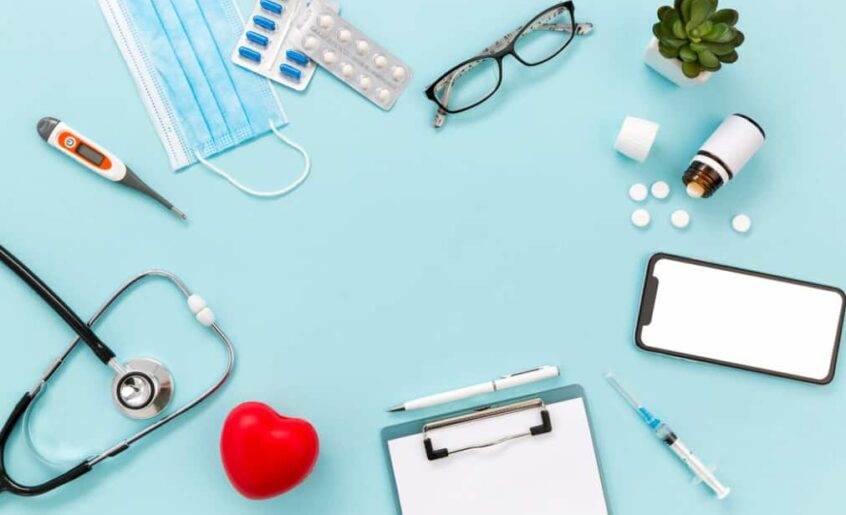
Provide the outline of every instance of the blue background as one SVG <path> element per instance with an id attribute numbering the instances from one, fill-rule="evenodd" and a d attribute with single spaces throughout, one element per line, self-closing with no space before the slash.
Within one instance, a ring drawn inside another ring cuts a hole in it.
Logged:
<path id="1" fill-rule="evenodd" d="M 683 362 L 636 350 L 632 337 L 643 271 L 650 254 L 665 251 L 843 287 L 846 213 L 841 200 L 845 68 L 837 60 L 844 35 L 819 25 L 846 16 L 846 7 L 827 1 L 806 9 L 787 2 L 735 1 L 747 39 L 740 60 L 697 89 L 678 89 L 645 67 L 642 58 L 659 1 L 577 1 L 577 19 L 596 23 L 596 31 L 544 66 L 528 70 L 510 59 L 502 91 L 482 108 L 450 119 L 441 131 L 431 129 L 432 106 L 420 93 L 432 79 L 549 5 L 548 1 L 347 0 L 343 16 L 407 61 L 416 71 L 412 85 L 391 112 L 384 113 L 323 71 L 304 94 L 278 88 L 292 124 L 284 132 L 312 152 L 315 172 L 305 185 L 287 198 L 258 202 L 196 166 L 175 176 L 95 1 L 14 2 L 0 18 L 1 149 L 0 230 L 1 239 L 86 318 L 128 277 L 154 265 L 175 271 L 208 300 L 237 347 L 238 363 L 231 384 L 196 412 L 58 492 L 28 500 L 0 494 L 2 513 L 247 513 L 394 514 L 394 504 L 378 431 L 388 425 L 455 408 L 392 416 L 383 409 L 403 400 L 545 363 L 561 365 L 563 378 L 483 400 L 571 383 L 586 387 L 611 504 L 616 513 L 835 513 L 841 503 L 846 454 L 843 372 L 823 387 L 713 366 Z M 220 427 L 230 408 L 244 400 L 264 400 L 284 414 L 309 418 L 321 435 L 321 456 L 313 475 L 298 489 L 268 502 L 248 502 L 228 485 L 217 450 Z M 188 318 L 178 295 L 159 282 L 122 303 L 99 330 L 120 356 L 149 355 L 163 359 L 176 373 L 178 403 L 212 381 L 225 362 L 217 343 Z M 66 453 L 101 448 L 141 425 L 115 414 L 107 391 L 112 375 L 87 352 L 77 352 L 34 412 L 33 427 L 42 445 Z M 72 335 L 10 272 L 0 270 L 0 320 L 4 329 L 0 367 L 0 412 L 7 413 Z M 768 131 L 769 141 L 746 170 L 712 199 L 698 203 L 684 197 L 679 180 L 689 158 L 725 115 L 738 110 L 757 118 Z M 35 134 L 35 122 L 46 115 L 60 117 L 114 152 L 191 217 L 186 225 L 144 198 L 94 177 L 46 146 Z M 602 378 L 612 369 L 677 430 L 734 491 L 720 503 L 703 487 L 689 486 L 687 472 L 643 427 Z M 215 159 L 251 184 L 270 188 L 292 180 L 301 166 L 298 156 L 270 135 Z M 663 124 L 656 147 L 645 165 L 627 161 L 611 149 L 625 115 L 643 116 Z M 654 224 L 644 232 L 631 226 L 628 186 L 660 179 L 674 186 L 668 201 L 648 201 Z M 51 472 L 36 464 L 18 434 L 10 445 L 8 465 L 20 480 L 44 479 Z M 690 210 L 693 224 L 684 233 L 671 228 L 668 215 L 678 206 Z M 738 211 L 750 214 L 755 226 L 746 237 L 733 233 L 728 222 Z M 707 305 L 691 308 L 691 324 L 709 323 Z"/>

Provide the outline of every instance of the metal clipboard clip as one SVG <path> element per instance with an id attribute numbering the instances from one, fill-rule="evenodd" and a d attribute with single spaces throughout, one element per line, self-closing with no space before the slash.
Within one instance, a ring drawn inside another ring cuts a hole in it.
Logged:
<path id="1" fill-rule="evenodd" d="M 470 450 L 480 449 L 499 445 L 519 438 L 535 436 L 552 432 L 550 416 L 543 400 L 538 398 L 497 407 L 487 407 L 467 414 L 427 423 L 423 426 L 422 433 L 425 450 L 428 460 L 432 461 L 448 457 L 449 455 Z M 502 416 L 532 409 L 540 409 L 541 425 L 531 427 L 525 432 L 509 435 L 490 442 L 473 445 L 451 450 L 445 448 L 435 449 L 429 434 L 430 431 L 466 423 Z"/>

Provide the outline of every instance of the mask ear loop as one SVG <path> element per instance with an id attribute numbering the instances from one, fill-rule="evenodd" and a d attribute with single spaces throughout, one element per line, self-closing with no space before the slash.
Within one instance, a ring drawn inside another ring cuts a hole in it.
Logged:
<path id="1" fill-rule="evenodd" d="M 279 139 L 302 154 L 304 161 L 304 167 L 299 177 L 289 185 L 281 189 L 272 191 L 261 191 L 250 188 L 244 185 L 227 172 L 212 163 L 203 157 L 196 150 L 194 153 L 200 163 L 204 165 L 207 169 L 222 177 L 235 187 L 245 193 L 258 197 L 262 197 L 266 198 L 283 196 L 289 193 L 301 185 L 307 178 L 310 172 L 311 164 L 308 154 L 305 149 L 285 136 L 277 129 L 272 121 L 269 121 L 270 128 Z"/>

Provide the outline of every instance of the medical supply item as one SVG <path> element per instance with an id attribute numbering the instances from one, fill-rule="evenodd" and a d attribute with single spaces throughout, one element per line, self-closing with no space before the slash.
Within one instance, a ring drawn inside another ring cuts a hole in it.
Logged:
<path id="1" fill-rule="evenodd" d="M 653 183 L 650 189 L 653 197 L 659 200 L 664 200 L 669 196 L 670 192 L 670 186 L 664 181 L 657 181 Z"/>
<path id="2" fill-rule="evenodd" d="M 99 0 L 100 7 L 133 77 L 139 92 L 168 155 L 172 168 L 177 171 L 198 162 L 247 194 L 262 197 L 286 195 L 304 182 L 310 170 L 310 161 L 305 150 L 281 133 L 281 129 L 289 123 L 276 93 L 268 81 L 233 64 L 223 55 L 242 34 L 243 24 L 240 12 L 232 0 L 153 0 L 141 2 L 129 0 Z M 273 191 L 262 191 L 247 187 L 229 173 L 209 162 L 209 158 L 270 132 L 303 155 L 304 165 L 301 174 L 289 185 Z"/>
<path id="3" fill-rule="evenodd" d="M 743 369 L 818 384 L 828 384 L 834 377 L 846 305 L 846 295 L 841 289 L 688 258 L 661 253 L 651 257 L 647 266 L 635 334 L 636 345 L 642 350 L 668 356 Z"/>
<path id="4" fill-rule="evenodd" d="M 735 177 L 758 151 L 764 143 L 766 138 L 765 132 L 755 120 L 743 114 L 734 114 L 726 118 L 700 149 L 683 176 L 683 182 L 686 186 L 688 195 L 694 198 L 707 198 L 714 194 L 720 187 Z"/>
<path id="5" fill-rule="evenodd" d="M 743 214 L 739 214 L 732 218 L 731 225 L 734 230 L 739 233 L 743 234 L 748 232 L 751 228 L 752 224 L 752 219 L 747 215 Z"/>
<path id="6" fill-rule="evenodd" d="M 571 385 L 491 405 L 478 406 L 473 409 L 404 423 L 382 429 L 382 440 L 393 485 L 397 512 L 403 515 L 518 515 L 607 515 L 609 510 L 585 396 L 581 386 Z"/>
<path id="7" fill-rule="evenodd" d="M 619 132 L 614 146 L 615 150 L 628 157 L 641 163 L 646 161 L 657 137 L 660 125 L 649 120 L 628 116 L 624 120 Z"/>
<path id="8" fill-rule="evenodd" d="M 686 210 L 682 209 L 676 209 L 671 215 L 671 223 L 675 228 L 680 229 L 685 229 L 690 223 L 690 215 Z"/>
<path id="9" fill-rule="evenodd" d="M 319 452 L 319 437 L 313 426 L 304 419 L 283 416 L 265 403 L 251 401 L 239 404 L 229 413 L 224 422 L 220 438 L 220 455 L 227 477 L 238 492 L 250 499 L 265 499 L 283 494 L 300 484 L 312 471 L 317 461 Z"/>
<path id="10" fill-rule="evenodd" d="M 611 385 L 640 416 L 657 438 L 667 445 L 680 460 L 685 463 L 698 480 L 705 483 L 716 494 L 717 498 L 721 500 L 727 497 L 730 492 L 730 488 L 722 484 L 716 477 L 710 468 L 705 466 L 695 454 L 683 443 L 669 426 L 646 409 L 617 379 L 612 373 L 608 372 L 605 377 Z"/>
<path id="11" fill-rule="evenodd" d="M 303 53 L 343 82 L 384 110 L 390 110 L 411 80 L 412 72 L 410 67 L 341 17 L 332 6 L 319 0 L 313 0 L 296 21 L 291 33 L 291 39 L 299 45 Z"/>
<path id="12" fill-rule="evenodd" d="M 646 209 L 640 208 L 632 212 L 631 219 L 632 224 L 639 228 L 645 228 L 650 224 L 651 220 L 651 215 Z"/>
<path id="13" fill-rule="evenodd" d="M 23 496 L 40 495 L 65 484 L 88 472 L 96 465 L 123 452 L 136 442 L 184 414 L 208 398 L 220 388 L 230 375 L 234 360 L 234 350 L 232 344 L 216 322 L 214 314 L 203 299 L 189 290 L 178 276 L 163 270 L 150 270 L 137 275 L 122 286 L 86 323 L 54 292 L 16 257 L 0 245 L 0 261 L 19 277 L 59 315 L 77 335 L 67 348 L 54 360 L 31 390 L 24 394 L 11 413 L 0 431 L 0 490 Z M 2 458 L 8 439 L 21 418 L 32 408 L 39 394 L 80 342 L 84 342 L 100 361 L 115 371 L 111 386 L 111 395 L 118 410 L 130 418 L 149 419 L 163 413 L 173 396 L 174 386 L 172 375 L 164 365 L 150 358 L 137 358 L 122 362 L 92 329 L 98 321 L 141 282 L 153 278 L 162 278 L 170 282 L 185 296 L 189 310 L 201 325 L 208 328 L 218 337 L 228 356 L 226 368 L 218 380 L 197 397 L 98 454 L 87 458 L 61 475 L 39 485 L 25 486 L 10 478 Z"/>
<path id="14" fill-rule="evenodd" d="M 476 56 L 466 60 L 453 67 L 432 83 L 425 91 L 425 95 L 438 106 L 433 123 L 434 128 L 442 127 L 448 114 L 457 114 L 478 106 L 491 97 L 500 87 L 502 80 L 502 61 L 509 54 L 523 65 L 532 66 L 543 64 L 559 54 L 569 45 L 575 35 L 586 35 L 594 29 L 591 23 L 574 23 L 574 2 L 566 1 L 549 7 L 521 26 L 499 39 Z"/>
<path id="15" fill-rule="evenodd" d="M 637 183 L 632 185 L 629 189 L 629 196 L 633 201 L 638 202 L 643 202 L 648 196 L 648 189 L 643 183 Z"/>
<path id="16" fill-rule="evenodd" d="M 44 117 L 37 123 L 37 131 L 40 137 L 47 143 L 100 176 L 138 191 L 152 198 L 182 219 L 187 219 L 186 215 L 142 181 L 135 173 L 120 160 L 110 153 L 63 122 L 51 117 Z"/>
<path id="17" fill-rule="evenodd" d="M 301 91 L 308 87 L 317 68 L 316 64 L 304 54 L 295 38 L 290 37 L 293 24 L 306 6 L 307 0 L 257 0 L 252 15 L 247 19 L 246 28 L 232 52 L 231 60 L 235 64 L 285 86 Z M 331 9 L 338 10 L 338 3 L 327 3 Z"/>
<path id="18" fill-rule="evenodd" d="M 507 375 L 490 381 L 467 387 L 419 398 L 388 409 L 389 412 L 398 412 L 426 408 L 501 390 L 516 387 L 560 376 L 560 369 L 556 366 L 542 366 L 533 369 Z"/>

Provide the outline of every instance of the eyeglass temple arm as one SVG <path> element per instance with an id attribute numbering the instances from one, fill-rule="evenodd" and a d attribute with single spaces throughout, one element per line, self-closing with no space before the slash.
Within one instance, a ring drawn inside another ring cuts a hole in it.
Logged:
<path id="1" fill-rule="evenodd" d="M 575 32 L 576 35 L 584 35 L 590 33 L 593 29 L 593 23 L 577 23 L 575 26 L 569 23 L 536 23 L 534 26 L 530 27 L 519 36 L 523 37 L 537 30 L 545 30 L 557 32 Z M 441 89 L 444 90 L 442 97 L 442 103 L 448 104 L 452 89 L 455 81 L 469 71 L 478 66 L 479 61 L 475 61 L 467 64 L 457 69 L 449 76 L 443 79 Z M 506 45 L 519 33 L 523 30 L 523 25 L 510 32 L 482 51 L 480 55 L 493 53 Z M 448 113 L 439 106 L 433 122 L 435 128 L 440 128 L 444 123 Z"/>

